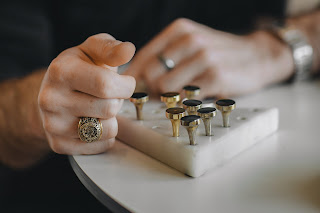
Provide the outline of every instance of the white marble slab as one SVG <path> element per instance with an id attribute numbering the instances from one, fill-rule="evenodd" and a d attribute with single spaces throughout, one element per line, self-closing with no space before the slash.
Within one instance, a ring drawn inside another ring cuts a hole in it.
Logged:
<path id="1" fill-rule="evenodd" d="M 145 104 L 143 109 L 144 117 L 143 121 L 136 120 L 136 114 L 134 105 L 126 100 L 118 117 L 119 132 L 117 136 L 120 140 L 129 145 L 158 160 L 178 170 L 183 173 L 193 177 L 199 177 L 209 170 L 222 165 L 229 161 L 234 157 L 249 148 L 274 132 L 278 129 L 278 110 L 275 108 L 245 108 L 235 109 L 230 115 L 230 121 L 231 127 L 227 128 L 222 127 L 222 117 L 219 111 L 212 122 L 214 136 L 206 136 L 203 123 L 199 124 L 196 137 L 197 145 L 190 145 L 188 134 L 184 127 L 180 126 L 180 137 L 172 137 L 172 128 L 170 120 L 165 117 L 165 109 L 162 102 L 150 101 Z"/>

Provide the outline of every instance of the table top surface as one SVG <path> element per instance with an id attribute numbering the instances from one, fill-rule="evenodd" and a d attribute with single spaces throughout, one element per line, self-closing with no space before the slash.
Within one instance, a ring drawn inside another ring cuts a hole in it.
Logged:
<path id="1" fill-rule="evenodd" d="M 197 178 L 191 178 L 118 141 L 114 148 L 107 152 L 99 155 L 85 156 L 71 156 L 70 161 L 77 175 L 84 184 L 97 198 L 114 211 L 153 212 L 267 212 L 320 212 L 320 111 L 320 81 L 270 87 L 257 93 L 235 99 L 238 107 L 277 107 L 280 111 L 280 125 L 278 131 L 228 163 Z"/>

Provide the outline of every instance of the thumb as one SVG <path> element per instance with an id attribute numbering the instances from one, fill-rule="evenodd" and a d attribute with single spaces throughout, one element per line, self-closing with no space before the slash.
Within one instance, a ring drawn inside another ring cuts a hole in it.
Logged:
<path id="1" fill-rule="evenodd" d="M 80 45 L 78 47 L 93 60 L 93 62 L 97 64 L 102 63 L 112 67 L 120 66 L 130 61 L 135 53 L 135 47 L 132 43 L 128 42 L 123 42 L 116 40 L 109 34 L 102 33 L 90 37 L 84 42 Z"/>

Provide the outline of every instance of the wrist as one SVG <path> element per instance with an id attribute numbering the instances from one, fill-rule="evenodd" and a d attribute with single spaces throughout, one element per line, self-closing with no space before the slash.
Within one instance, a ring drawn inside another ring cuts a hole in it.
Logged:
<path id="1" fill-rule="evenodd" d="M 314 23 L 318 23 L 319 20 L 320 22 L 320 11 L 316 11 L 308 15 L 291 18 L 287 19 L 286 22 L 289 25 L 295 26 L 298 29 L 306 36 L 306 38 L 313 49 L 313 60 L 311 72 L 314 74 L 320 70 L 320 50 L 319 48 L 320 44 L 318 35 L 320 31 L 320 27 L 316 24 Z"/>
<path id="2" fill-rule="evenodd" d="M 261 64 L 265 72 L 267 84 L 277 83 L 287 81 L 294 73 L 294 63 L 293 59 L 292 52 L 289 46 L 283 42 L 273 34 L 267 31 L 260 30 L 252 33 L 247 36 L 251 40 L 254 47 L 260 58 Z"/>
<path id="3" fill-rule="evenodd" d="M 39 72 L 30 75 L 22 79 L 14 79 L 3 82 L 0 84 L 0 88 L 2 92 L 2 95 L 0 99 L 0 132 L 2 136 L 0 140 L 0 162 L 12 168 L 26 168 L 36 163 L 49 153 L 50 148 L 46 140 L 37 105 L 37 98 L 43 74 Z"/>
<path id="4" fill-rule="evenodd" d="M 30 135 L 30 137 L 34 137 L 35 139 L 46 140 L 46 136 L 43 127 L 42 121 L 40 115 L 40 111 L 38 105 L 38 96 L 40 88 L 45 72 L 44 70 L 40 71 L 37 71 L 33 73 L 29 76 L 24 79 L 19 88 L 18 94 L 22 94 L 21 100 L 18 101 L 22 103 L 23 104 L 28 104 L 28 108 L 21 109 L 21 116 L 25 118 L 26 124 L 25 122 L 26 127 L 25 132 L 26 130 L 26 134 Z M 24 91 L 28 90 L 28 94 L 27 96 L 25 92 Z"/>

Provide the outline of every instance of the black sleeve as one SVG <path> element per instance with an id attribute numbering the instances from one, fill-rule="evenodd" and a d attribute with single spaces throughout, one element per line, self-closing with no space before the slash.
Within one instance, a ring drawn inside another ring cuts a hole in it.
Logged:
<path id="1" fill-rule="evenodd" d="M 36 69 L 48 66 L 51 59 L 52 42 L 49 15 L 47 14 L 48 8 L 47 1 L 23 1 L 8 0 L 0 3 L 0 45 L 1 49 L 0 54 L 0 81 L 4 79 L 23 76 Z"/>

